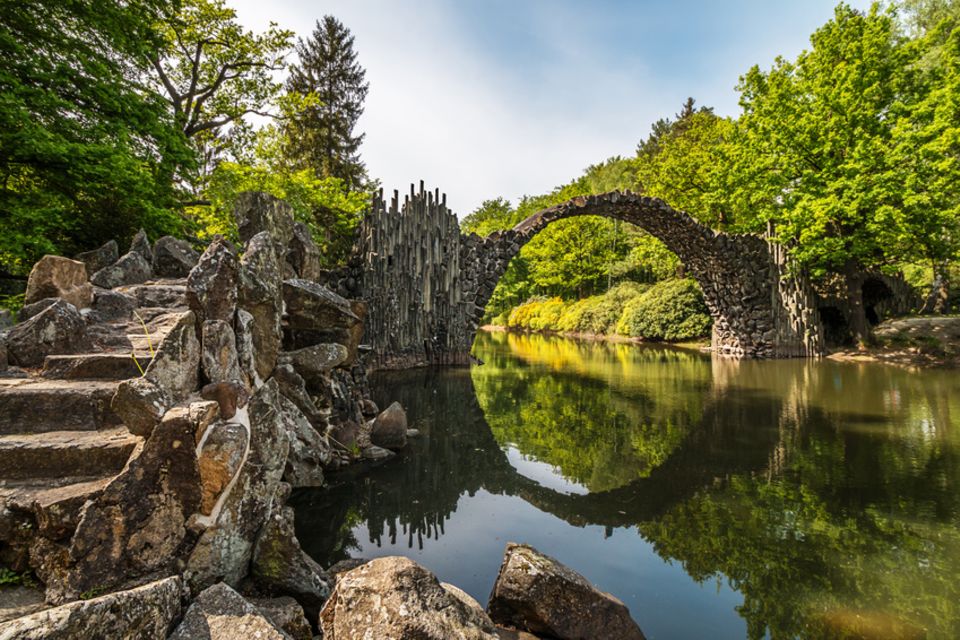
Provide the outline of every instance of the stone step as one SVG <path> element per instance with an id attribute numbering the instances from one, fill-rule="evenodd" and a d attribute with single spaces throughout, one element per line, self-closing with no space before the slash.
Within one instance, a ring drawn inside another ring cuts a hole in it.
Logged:
<path id="1" fill-rule="evenodd" d="M 45 378 L 52 379 L 123 380 L 141 376 L 152 360 L 149 354 L 133 356 L 132 354 L 116 353 L 98 353 L 96 354 L 60 355 L 46 357 L 41 375 Z"/>
<path id="2" fill-rule="evenodd" d="M 0 435 L 15 434 L 32 434 L 49 432 L 78 430 L 91 431 L 119 425 L 120 419 L 110 408 L 110 403 L 118 384 L 114 381 L 88 380 L 51 380 L 31 378 L 0 379 Z"/>
<path id="3" fill-rule="evenodd" d="M 149 354 L 151 349 L 155 350 L 166 336 L 177 324 L 186 309 L 149 308 L 137 310 L 147 328 L 136 318 L 130 321 L 96 324 L 89 327 L 87 333 L 98 350 L 107 352 L 128 354 L 132 351 L 142 354 Z"/>
<path id="4" fill-rule="evenodd" d="M 98 431 L 54 431 L 43 433 L 8 435 L 0 435 L 0 479 L 9 480 L 87 476 L 106 476 L 120 472 L 141 439 L 130 433 L 124 426 Z"/>
<path id="5" fill-rule="evenodd" d="M 153 307 L 170 309 L 178 307 L 187 307 L 186 290 L 186 279 L 179 280 L 159 280 L 142 284 L 119 287 L 117 291 L 131 296 L 136 299 L 138 307 Z"/>
<path id="6" fill-rule="evenodd" d="M 112 474 L 104 476 L 93 476 L 0 480 L 0 504 L 9 509 L 32 515 L 38 532 L 51 539 L 59 539 L 71 535 L 76 528 L 82 508 L 85 502 L 98 496 L 116 474 Z"/>

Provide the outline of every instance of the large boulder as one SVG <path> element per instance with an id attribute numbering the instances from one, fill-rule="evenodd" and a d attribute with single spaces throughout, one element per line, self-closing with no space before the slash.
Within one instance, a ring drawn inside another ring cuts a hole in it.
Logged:
<path id="1" fill-rule="evenodd" d="M 348 352 L 346 347 L 337 343 L 326 343 L 324 344 L 317 344 L 293 351 L 282 353 L 279 358 L 280 364 L 292 364 L 295 370 L 306 379 L 310 379 L 319 374 L 323 374 L 344 363 L 348 358 Z"/>
<path id="2" fill-rule="evenodd" d="M 246 639 L 269 640 L 290 640 L 290 636 L 281 630 L 253 605 L 226 584 L 218 583 L 204 590 L 189 607 L 182 621 L 173 634 L 169 636 L 169 640 L 237 640 Z"/>
<path id="3" fill-rule="evenodd" d="M 95 287 L 94 292 L 93 312 L 97 321 L 104 322 L 112 320 L 129 319 L 137 305 L 136 297 L 117 291 Z"/>
<path id="4" fill-rule="evenodd" d="M 86 507 L 69 546 L 66 564 L 41 576 L 47 586 L 47 600 L 73 598 L 84 592 L 114 587 L 134 578 L 160 572 L 176 572 L 196 537 L 186 528 L 189 519 L 200 507 L 200 479 L 194 443 L 194 427 L 187 408 L 170 410 L 144 444 L 141 454 L 131 461 L 125 470 L 105 488 L 102 494 Z"/>
<path id="5" fill-rule="evenodd" d="M 315 620 L 330 594 L 330 581 L 319 565 L 302 550 L 294 530 L 294 512 L 292 508 L 280 505 L 285 497 L 283 490 L 276 498 L 277 504 L 261 531 L 257 540 L 250 569 L 251 576 L 260 589 L 275 595 L 286 595 L 294 598 L 302 605 L 309 619 Z"/>
<path id="6" fill-rule="evenodd" d="M 145 378 L 152 382 L 165 392 L 172 401 L 177 402 L 194 392 L 198 386 L 198 374 L 200 362 L 200 344 L 197 338 L 194 312 L 188 311 L 177 314 L 175 323 L 156 349 L 154 357 L 144 374 Z"/>
<path id="7" fill-rule="evenodd" d="M 164 390 L 146 378 L 141 377 L 124 380 L 119 384 L 111 402 L 111 410 L 122 419 L 124 425 L 134 434 L 145 437 L 149 436 L 171 406 L 171 402 Z"/>
<path id="8" fill-rule="evenodd" d="M 325 431 L 327 425 L 326 414 L 319 409 L 307 390 L 305 381 L 290 364 L 283 364 L 277 366 L 273 373 L 273 378 L 278 382 L 282 395 L 293 403 L 307 419 L 314 428 L 321 432 Z"/>
<path id="9" fill-rule="evenodd" d="M 373 560 L 340 576 L 333 592 L 320 614 L 320 624 L 325 640 L 364 640 L 370 638 L 417 638 L 421 640 L 446 640 L 453 637 L 468 640 L 497 640 L 498 635 L 495 627 L 487 615 L 446 590 L 434 575 L 413 561 L 403 557 L 385 557 Z M 616 637 L 596 635 L 592 637 Z"/>
<path id="10" fill-rule="evenodd" d="M 527 545 L 508 543 L 502 565 L 491 594 L 488 609 L 491 618 L 498 624 L 562 640 L 586 640 L 592 638 L 616 638 L 626 640 L 644 640 L 644 635 L 624 604 L 611 595 L 598 590 L 581 575 L 548 556 Z"/>
<path id="11" fill-rule="evenodd" d="M 199 260 L 199 255 L 188 242 L 169 236 L 163 236 L 156 241 L 153 248 L 153 256 L 152 265 L 154 273 L 157 277 L 172 278 L 182 278 L 187 276 Z"/>
<path id="12" fill-rule="evenodd" d="M 85 263 L 60 256 L 47 255 L 35 264 L 29 276 L 23 302 L 28 305 L 46 298 L 60 298 L 80 309 L 89 308 L 93 301 L 93 287 L 89 281 Z"/>
<path id="13" fill-rule="evenodd" d="M 287 434 L 291 442 L 284 473 L 284 481 L 295 487 L 319 487 L 324 484 L 323 467 L 330 462 L 332 455 L 330 445 L 311 424 L 307 418 L 294 403 L 281 395 L 281 406 Z"/>
<path id="14" fill-rule="evenodd" d="M 201 482 L 201 501 L 200 512 L 205 515 L 213 513 L 216 504 L 221 495 L 240 469 L 247 448 L 248 434 L 245 426 L 237 422 L 226 422 L 221 420 L 213 423 L 207 428 L 199 446 L 198 465 Z"/>
<path id="15" fill-rule="evenodd" d="M 190 307 L 201 321 L 210 320 L 221 320 L 232 323 L 237 301 L 237 287 L 239 279 L 239 261 L 231 244 L 221 236 L 217 236 L 207 248 L 189 274 L 187 280 L 187 300 Z"/>
<path id="16" fill-rule="evenodd" d="M 358 323 L 359 319 L 352 309 L 349 301 L 324 286 L 314 282 L 302 279 L 291 279 L 283 282 L 283 297 L 286 305 L 287 323 L 291 328 L 324 331 L 349 328 Z"/>
<path id="17" fill-rule="evenodd" d="M 235 585 L 246 575 L 259 531 L 270 514 L 282 475 L 289 447 L 281 414 L 280 395 L 277 384 L 272 379 L 261 386 L 252 397 L 247 408 L 239 412 L 235 420 L 248 428 L 250 435 L 247 457 L 227 493 L 222 499 L 219 511 L 197 519 L 198 524 L 208 527 L 202 535 L 189 559 L 186 575 L 194 592 L 222 580 Z"/>
<path id="18" fill-rule="evenodd" d="M 293 233 L 286 259 L 293 268 L 298 278 L 314 281 L 319 280 L 321 276 L 320 259 L 320 250 L 314 242 L 309 227 L 300 221 L 293 224 Z"/>
<path id="19" fill-rule="evenodd" d="M 277 252 L 285 252 L 294 235 L 294 224 L 292 208 L 284 201 L 262 192 L 245 192 L 238 196 L 234 209 L 234 214 L 237 224 L 239 236 L 242 242 L 247 242 L 259 233 L 268 232 L 276 246 Z"/>
<path id="20" fill-rule="evenodd" d="M 373 422 L 370 436 L 372 444 L 389 449 L 401 449 L 406 446 L 408 425 L 406 413 L 399 402 L 393 402 L 390 406 L 378 415 Z"/>
<path id="21" fill-rule="evenodd" d="M 135 235 L 131 242 L 129 252 L 141 255 L 147 263 L 153 263 L 153 254 L 149 240 L 149 239 L 144 229 L 140 229 Z"/>
<path id="22" fill-rule="evenodd" d="M 150 638 L 165 638 L 181 614 L 181 602 L 184 595 L 181 577 L 173 576 L 125 591 L 121 591 L 44 610 L 0 624 L 0 637 L 4 640 L 138 640 Z"/>
<path id="23" fill-rule="evenodd" d="M 109 240 L 107 243 L 96 249 L 78 254 L 75 259 L 84 263 L 86 267 L 87 274 L 93 274 L 110 265 L 116 262 L 119 258 L 118 245 L 115 240 Z"/>
<path id="24" fill-rule="evenodd" d="M 276 365 L 282 339 L 281 321 L 283 310 L 283 300 L 281 288 L 283 262 L 270 233 L 264 231 L 251 238 L 246 245 L 242 263 L 240 294 L 240 307 L 248 314 L 251 321 L 247 327 L 252 354 L 255 379 L 266 379 Z"/>
<path id="25" fill-rule="evenodd" d="M 104 289 L 110 289 L 125 285 L 139 284 L 148 281 L 152 276 L 152 269 L 149 261 L 140 252 L 129 252 L 121 257 L 114 263 L 94 273 L 90 279 L 93 284 Z"/>
<path id="26" fill-rule="evenodd" d="M 83 318 L 75 306 L 63 300 L 58 300 L 35 316 L 9 330 L 6 337 L 8 357 L 12 364 L 24 367 L 40 366 L 47 355 L 78 353 L 89 346 Z"/>
<path id="27" fill-rule="evenodd" d="M 217 382 L 242 379 L 239 364 L 236 342 L 236 336 L 231 324 L 222 320 L 208 320 L 203 322 L 201 342 L 202 346 L 202 353 L 201 358 L 202 368 L 207 380 Z"/>
<path id="28" fill-rule="evenodd" d="M 276 626 L 288 634 L 294 640 L 313 640 L 313 633 L 310 625 L 306 619 L 302 606 L 294 598 L 283 596 L 285 597 L 248 599 L 252 604 Z"/>
<path id="29" fill-rule="evenodd" d="M 17 322 L 24 322 L 35 316 L 57 301 L 60 298 L 43 298 L 43 299 L 27 304 L 20 308 L 17 314 Z"/>

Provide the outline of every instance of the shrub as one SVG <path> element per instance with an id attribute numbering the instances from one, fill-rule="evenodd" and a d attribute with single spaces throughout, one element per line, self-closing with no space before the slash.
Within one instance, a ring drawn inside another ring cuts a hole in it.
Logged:
<path id="1" fill-rule="evenodd" d="M 592 296 L 574 302 L 566 307 L 560 317 L 557 324 L 559 330 L 566 332 L 580 332 L 585 330 L 582 327 L 587 325 L 592 313 L 592 309 L 598 305 L 601 301 L 602 296 Z"/>
<path id="2" fill-rule="evenodd" d="M 673 279 L 660 282 L 626 304 L 616 328 L 618 333 L 632 337 L 638 337 L 648 340 L 678 341 L 704 336 L 709 332 L 712 321 L 698 286 L 692 279 Z"/>
<path id="3" fill-rule="evenodd" d="M 553 298 L 539 304 L 535 312 L 531 318 L 530 324 L 528 328 L 534 330 L 558 330 L 558 322 L 565 307 L 565 303 L 559 298 Z"/>

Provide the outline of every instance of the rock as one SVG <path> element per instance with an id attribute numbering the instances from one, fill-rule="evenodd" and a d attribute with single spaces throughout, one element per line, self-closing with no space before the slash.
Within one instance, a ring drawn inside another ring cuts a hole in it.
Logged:
<path id="1" fill-rule="evenodd" d="M 396 455 L 393 451 L 378 446 L 372 445 L 365 448 L 361 451 L 361 458 L 370 461 L 382 461 L 390 458 Z"/>
<path id="2" fill-rule="evenodd" d="M 238 472 L 247 449 L 248 435 L 245 425 L 234 422 L 217 421 L 208 428 L 199 448 L 198 462 L 201 484 L 201 499 L 200 512 L 205 515 L 210 515 L 213 511 L 217 501 L 223 491 Z"/>
<path id="3" fill-rule="evenodd" d="M 500 640 L 540 640 L 538 636 L 531 634 L 527 632 L 508 629 L 498 626 L 497 631 Z"/>
<path id="4" fill-rule="evenodd" d="M 168 236 L 163 236 L 156 241 L 153 248 L 152 266 L 155 276 L 163 278 L 180 278 L 187 277 L 199 260 L 199 255 L 188 242 Z"/>
<path id="5" fill-rule="evenodd" d="M 411 560 L 399 557 L 386 557 L 373 560 L 340 576 L 336 586 L 320 615 L 320 624 L 325 640 L 361 640 L 369 638 L 417 638 L 421 640 L 445 640 L 451 638 L 467 640 L 497 640 L 497 630 L 487 615 L 462 601 L 443 588 L 435 576 Z"/>
<path id="6" fill-rule="evenodd" d="M 152 276 L 152 270 L 149 262 L 141 253 L 131 252 L 119 258 L 117 262 L 94 273 L 90 280 L 94 285 L 106 289 L 110 289 L 125 285 L 139 284 L 148 281 Z"/>
<path id="7" fill-rule="evenodd" d="M 278 361 L 284 364 L 292 364 L 296 371 L 302 376 L 309 379 L 319 374 L 325 373 L 347 361 L 348 353 L 345 346 L 333 343 L 331 344 L 319 344 L 280 354 Z"/>
<path id="8" fill-rule="evenodd" d="M 340 576 L 345 574 L 350 571 L 369 562 L 369 559 L 361 558 L 346 558 L 346 559 L 339 561 L 332 565 L 327 569 L 326 573 L 334 582 L 334 584 L 339 580 Z"/>
<path id="9" fill-rule="evenodd" d="M 277 627 L 284 631 L 294 640 L 313 640 L 313 635 L 311 627 L 305 617 L 304 610 L 296 600 L 290 597 L 280 597 L 276 598 L 269 598 L 247 599 L 253 605 Z"/>
<path id="10" fill-rule="evenodd" d="M 249 240 L 246 246 L 242 262 L 240 294 L 240 307 L 250 314 L 252 321 L 249 326 L 255 372 L 258 379 L 266 379 L 276 365 L 282 339 L 281 320 L 283 309 L 283 299 L 280 285 L 282 273 L 280 256 L 269 233 L 261 232 Z"/>
<path id="11" fill-rule="evenodd" d="M 253 343 L 254 319 L 250 313 L 243 309 L 237 309 L 235 325 L 235 329 L 238 357 L 238 363 L 242 374 L 250 387 L 259 387 L 263 380 L 256 371 L 256 355 Z"/>
<path id="12" fill-rule="evenodd" d="M 111 409 L 116 413 L 131 432 L 138 436 L 148 437 L 153 431 L 171 405 L 170 399 L 162 389 L 148 379 L 142 377 L 125 380 L 119 384 L 111 402 Z"/>
<path id="13" fill-rule="evenodd" d="M 421 432 L 417 429 L 407 429 L 406 433 L 407 439 L 419 437 Z"/>
<path id="14" fill-rule="evenodd" d="M 283 298 L 286 306 L 287 322 L 290 327 L 326 331 L 351 328 L 360 320 L 351 308 L 350 302 L 318 283 L 300 279 L 283 281 Z"/>
<path id="15" fill-rule="evenodd" d="M 87 274 L 93 274 L 102 269 L 115 263 L 119 257 L 117 241 L 111 240 L 97 249 L 78 254 L 75 259 L 84 263 L 86 267 Z"/>
<path id="16" fill-rule="evenodd" d="M 201 321 L 210 320 L 221 320 L 232 323 L 237 303 L 237 287 L 239 280 L 239 262 L 235 252 L 227 240 L 221 236 L 216 236 L 187 276 L 187 300 L 190 307 Z"/>
<path id="17" fill-rule="evenodd" d="M 147 234 L 142 228 L 135 235 L 132 240 L 129 252 L 132 253 L 136 253 L 142 256 L 148 264 L 153 262 L 153 255 Z"/>
<path id="18" fill-rule="evenodd" d="M 0 623 L 0 637 L 4 640 L 137 640 L 149 638 L 165 638 L 176 620 L 180 618 L 183 593 L 182 580 L 177 575 L 128 590 L 116 592 L 86 600 L 81 600 L 53 608 L 47 609 L 4 623 Z"/>
<path id="19" fill-rule="evenodd" d="M 14 326 L 15 320 L 11 311 L 7 309 L 0 309 L 0 331 L 8 328 Z"/>
<path id="20" fill-rule="evenodd" d="M 548 556 L 527 545 L 508 543 L 502 565 L 491 594 L 488 609 L 490 616 L 497 624 L 564 640 L 578 640 L 590 638 L 611 638 L 643 640 L 644 636 L 624 604 L 609 594 L 599 591 L 582 576 Z"/>
<path id="21" fill-rule="evenodd" d="M 257 539 L 250 570 L 251 576 L 259 587 L 272 594 L 291 596 L 301 604 L 309 619 L 316 620 L 320 610 L 330 594 L 329 580 L 320 566 L 302 550 L 294 532 L 294 512 L 292 508 L 277 504 Z"/>
<path id="22" fill-rule="evenodd" d="M 188 407 L 190 418 L 195 426 L 195 440 L 197 445 L 200 444 L 207 429 L 218 420 L 221 418 L 220 407 L 218 402 L 205 400 L 190 403 Z"/>
<path id="23" fill-rule="evenodd" d="M 241 640 L 245 639 L 268 640 L 289 640 L 290 637 L 276 626 L 253 605 L 224 583 L 218 583 L 204 590 L 189 607 L 182 621 L 173 634 L 169 636 L 169 640 Z"/>
<path id="24" fill-rule="evenodd" d="M 47 355 L 76 353 L 88 347 L 84 320 L 74 305 L 62 300 L 58 300 L 37 315 L 9 330 L 6 336 L 8 356 L 12 364 L 24 367 L 40 366 Z"/>
<path id="25" fill-rule="evenodd" d="M 202 348 L 201 360 L 203 371 L 207 379 L 212 382 L 217 382 L 233 380 L 238 381 L 242 379 L 238 360 L 235 334 L 231 325 L 223 320 L 206 320 L 202 326 L 202 336 L 201 340 Z"/>
<path id="26" fill-rule="evenodd" d="M 60 570 L 41 576 L 47 586 L 47 600 L 76 597 L 83 592 L 114 587 L 130 579 L 158 572 L 175 572 L 196 538 L 187 528 L 188 518 L 199 509 L 200 501 L 200 479 L 193 437 L 194 427 L 185 408 L 177 408 L 168 412 L 144 444 L 141 454 L 130 462 L 127 468 L 108 485 L 100 496 L 86 507 L 70 544 L 67 565 Z"/>
<path id="27" fill-rule="evenodd" d="M 292 365 L 278 365 L 273 373 L 273 378 L 278 382 L 282 395 L 292 402 L 303 414 L 312 426 L 319 432 L 324 432 L 327 426 L 325 414 L 321 412 L 307 391 L 305 381 L 294 369 Z"/>
<path id="28" fill-rule="evenodd" d="M 285 468 L 283 479 L 293 487 L 319 487 L 323 485 L 323 467 L 331 461 L 331 449 L 329 443 L 321 436 L 295 404 L 281 394 L 280 403 L 288 437 L 291 443 Z"/>
<path id="29" fill-rule="evenodd" d="M 200 361 L 200 344 L 197 339 L 194 312 L 188 311 L 179 314 L 173 327 L 166 335 L 157 348 L 153 360 L 144 373 L 144 377 L 162 389 L 173 402 L 178 402 L 192 393 L 198 386 L 198 373 Z"/>
<path id="30" fill-rule="evenodd" d="M 259 233 L 268 232 L 281 256 L 284 254 L 294 235 L 294 225 L 292 209 L 287 203 L 268 194 L 260 192 L 246 192 L 240 194 L 237 198 L 233 213 L 237 223 L 239 236 L 242 242 L 247 242 Z"/>
<path id="31" fill-rule="evenodd" d="M 9 365 L 7 348 L 4 335 L 0 334 L 0 372 L 4 372 L 8 369 Z"/>
<path id="32" fill-rule="evenodd" d="M 360 439 L 360 425 L 354 421 L 347 420 L 342 422 L 335 424 L 330 431 L 330 437 L 335 443 L 339 445 L 346 451 L 351 451 L 359 446 L 358 442 Z"/>
<path id="33" fill-rule="evenodd" d="M 236 421 L 248 427 L 250 438 L 247 457 L 215 518 L 197 518 L 198 524 L 207 526 L 189 559 L 185 574 L 194 592 L 221 580 L 236 585 L 247 573 L 258 533 L 270 514 L 283 471 L 289 447 L 289 438 L 285 436 L 280 407 L 280 394 L 277 384 L 271 380 L 263 384 L 253 395 L 248 408 L 239 412 Z"/>
<path id="34" fill-rule="evenodd" d="M 379 409 L 375 402 L 369 399 L 363 399 L 361 403 L 361 412 L 364 417 L 374 417 L 379 413 Z"/>
<path id="35" fill-rule="evenodd" d="M 397 402 L 393 402 L 388 408 L 379 414 L 373 422 L 371 433 L 371 441 L 378 446 L 391 449 L 401 449 L 407 445 L 407 418 L 403 407 Z"/>
<path id="36" fill-rule="evenodd" d="M 309 227 L 301 222 L 295 222 L 293 226 L 293 232 L 287 255 L 287 260 L 293 268 L 297 277 L 306 280 L 317 281 L 321 278 L 320 257 L 320 250 L 314 242 Z"/>
<path id="37" fill-rule="evenodd" d="M 234 417 L 239 409 L 246 406 L 250 398 L 249 391 L 241 384 L 235 381 L 223 381 L 205 385 L 201 391 L 201 397 L 207 400 L 218 402 L 219 414 L 222 419 L 228 420 Z"/>
<path id="38" fill-rule="evenodd" d="M 93 310 L 98 321 L 106 321 L 124 319 L 130 318 L 137 305 L 136 299 L 132 296 L 116 291 L 95 287 L 94 294 Z"/>
<path id="39" fill-rule="evenodd" d="M 46 298 L 60 298 L 80 309 L 91 307 L 93 300 L 93 288 L 89 281 L 85 263 L 60 256 L 46 255 L 33 266 L 28 279 L 24 300 L 24 304 L 30 304 Z"/>
<path id="40" fill-rule="evenodd" d="M 22 323 L 35 316 L 57 301 L 59 298 L 45 298 L 29 304 L 25 304 L 17 313 L 17 321 Z"/>

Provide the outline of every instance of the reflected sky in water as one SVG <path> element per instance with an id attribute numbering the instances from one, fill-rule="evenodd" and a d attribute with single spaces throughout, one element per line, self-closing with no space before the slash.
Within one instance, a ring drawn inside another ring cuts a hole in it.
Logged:
<path id="1" fill-rule="evenodd" d="M 960 383 L 955 371 L 914 372 L 877 365 L 798 361 L 733 362 L 670 347 L 599 343 L 503 333 L 480 335 L 474 350 L 486 364 L 468 369 L 408 371 L 374 378 L 378 404 L 399 398 L 422 436 L 395 460 L 360 477 L 332 478 L 331 488 L 296 492 L 297 531 L 304 548 L 324 565 L 348 556 L 408 555 L 485 603 L 507 541 L 528 542 L 561 560 L 625 602 L 649 638 L 874 637 L 960 638 L 960 500 Z"/>

